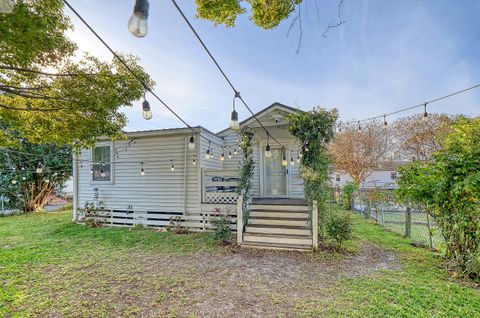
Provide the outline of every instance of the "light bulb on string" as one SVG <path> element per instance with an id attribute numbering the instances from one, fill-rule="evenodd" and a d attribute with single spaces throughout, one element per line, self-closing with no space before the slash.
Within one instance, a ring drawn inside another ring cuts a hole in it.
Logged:
<path id="1" fill-rule="evenodd" d="M 300 154 L 297 154 L 297 156 L 296 160 L 297 164 L 300 164 L 300 160 L 301 162 L 300 158 Z"/>
<path id="2" fill-rule="evenodd" d="M 195 141 L 193 133 L 192 132 L 192 136 L 189 138 L 188 149 L 190 150 L 194 150 L 195 148 Z"/>
<path id="3" fill-rule="evenodd" d="M 233 152 L 229 151 L 228 158 L 231 159 L 232 157 L 232 153 Z"/>
<path id="4" fill-rule="evenodd" d="M 225 160 L 224 153 L 222 153 L 220 157 L 220 160 L 223 161 Z"/>
<path id="5" fill-rule="evenodd" d="M 265 157 L 267 158 L 271 158 L 272 154 L 270 145 L 269 144 L 269 136 L 270 136 L 268 132 L 267 134 L 267 144 L 265 150 Z"/>
<path id="6" fill-rule="evenodd" d="M 17 180 L 16 179 L 12 179 L 11 182 L 13 185 L 17 184 Z"/>
<path id="7" fill-rule="evenodd" d="M 205 155 L 205 159 L 209 160 L 211 157 L 211 152 L 210 148 L 211 146 L 211 142 L 210 140 L 208 141 L 209 145 Z"/>
<path id="8" fill-rule="evenodd" d="M 285 149 L 283 147 L 283 152 L 282 163 L 281 161 L 282 166 L 286 167 L 288 165 L 288 161 L 287 161 L 285 153 Z"/>
<path id="9" fill-rule="evenodd" d="M 427 120 L 428 116 L 427 109 L 427 103 L 424 103 L 424 113 L 422 118 L 423 120 Z"/>
<path id="10" fill-rule="evenodd" d="M 383 128 L 387 128 L 388 124 L 386 120 L 386 115 L 384 115 L 384 119 Z"/>
<path id="11" fill-rule="evenodd" d="M 170 160 L 171 162 L 171 171 L 174 171 L 175 170 L 174 161 L 175 160 Z"/>
<path id="12" fill-rule="evenodd" d="M 144 163 L 142 162 L 141 161 L 141 166 L 140 175 L 143 176 L 145 175 L 144 167 Z"/>
<path id="13" fill-rule="evenodd" d="M 240 96 L 239 92 L 235 92 L 235 95 L 233 99 L 233 110 L 231 114 L 230 128 L 235 131 L 239 131 L 240 129 L 239 121 L 238 120 L 238 114 L 235 108 L 236 97 L 237 98 L 241 97 Z"/>
<path id="14" fill-rule="evenodd" d="M 90 170 L 90 174 L 93 174 L 94 172 L 93 167 L 91 167 Z"/>
<path id="15" fill-rule="evenodd" d="M 193 166 L 196 166 L 196 159 L 193 159 L 192 162 Z"/>
<path id="16" fill-rule="evenodd" d="M 103 167 L 105 166 L 103 165 L 105 164 L 101 163 L 100 175 L 102 178 L 106 177 L 106 174 Z"/>
<path id="17" fill-rule="evenodd" d="M 39 174 L 43 173 L 43 168 L 41 163 L 39 163 L 36 169 L 36 173 Z"/>
<path id="18" fill-rule="evenodd" d="M 128 23 L 128 29 L 130 33 L 137 37 L 145 37 L 148 32 L 148 26 L 147 22 L 149 13 L 149 4 L 148 0 L 136 0 L 133 13 Z"/>
<path id="19" fill-rule="evenodd" d="M 358 122 L 358 131 L 361 131 L 362 130 L 361 125 L 359 120 Z"/>
<path id="20" fill-rule="evenodd" d="M 22 180 L 25 181 L 26 179 L 26 177 L 24 176 L 22 176 Z"/>
<path id="21" fill-rule="evenodd" d="M 237 155 L 238 151 L 237 152 L 237 148 L 234 148 L 234 153 L 233 151 L 234 155 Z"/>
<path id="22" fill-rule="evenodd" d="M 153 114 L 152 114 L 149 102 L 147 101 L 144 93 L 144 100 L 142 104 L 142 115 L 145 120 L 150 120 L 153 116 Z"/>
<path id="23" fill-rule="evenodd" d="M 45 183 L 49 183 L 50 181 L 48 177 L 45 177 L 44 181 Z"/>
<path id="24" fill-rule="evenodd" d="M 12 13 L 13 9 L 13 4 L 11 0 L 0 0 L 0 14 L 7 14 Z"/>
<path id="25" fill-rule="evenodd" d="M 293 156 L 293 151 L 291 151 L 291 156 L 290 165 L 293 166 L 295 165 L 295 162 Z"/>

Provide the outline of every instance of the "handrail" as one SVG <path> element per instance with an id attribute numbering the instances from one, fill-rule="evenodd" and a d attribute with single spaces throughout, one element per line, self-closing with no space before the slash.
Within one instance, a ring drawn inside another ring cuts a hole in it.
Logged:
<path id="1" fill-rule="evenodd" d="M 243 204 L 244 190 L 242 190 L 242 191 L 238 198 L 237 203 L 237 244 L 241 244 L 243 241 Z"/>
<path id="2" fill-rule="evenodd" d="M 312 202 L 311 220 L 312 228 L 312 246 L 314 250 L 317 250 L 319 246 L 318 245 L 318 203 L 316 200 Z"/>

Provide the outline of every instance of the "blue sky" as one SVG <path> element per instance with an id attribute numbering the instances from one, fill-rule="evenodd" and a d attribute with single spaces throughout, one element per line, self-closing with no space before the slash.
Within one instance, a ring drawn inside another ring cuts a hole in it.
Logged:
<path id="1" fill-rule="evenodd" d="M 385 113 L 416 104 L 480 82 L 480 1 L 424 0 L 344 0 L 343 17 L 347 22 L 338 28 L 330 30 L 327 39 L 321 36 L 329 22 L 336 22 L 337 0 L 317 0 L 321 16 L 317 16 L 313 0 L 305 0 L 302 8 L 303 36 L 301 51 L 297 55 L 298 28 L 294 28 L 288 38 L 287 33 L 292 18 L 282 23 L 277 29 L 268 31 L 255 27 L 248 19 L 248 13 L 238 18 L 236 27 L 213 26 L 212 22 L 194 19 L 194 0 L 178 0 L 181 6 L 244 98 L 254 111 L 258 111 L 276 101 L 305 110 L 318 106 L 339 109 L 341 121 L 360 119 Z M 71 0 L 70 2 L 111 46 L 118 51 L 131 53 L 140 57 L 140 63 L 156 82 L 156 92 L 191 125 L 201 125 L 216 132 L 228 126 L 233 93 L 200 46 L 169 0 L 150 0 L 149 34 L 141 40 L 130 35 L 126 26 L 132 11 L 133 1 L 105 0 Z M 148 98 L 155 116 L 151 121 L 141 119 L 140 102 L 124 110 L 130 120 L 125 130 L 157 129 L 183 126 L 180 122 L 152 98 Z M 428 111 L 478 116 L 480 112 L 480 88 L 430 106 Z M 80 49 L 105 59 L 112 58 L 108 52 L 70 12 L 66 9 L 76 28 L 70 35 L 78 44 Z M 246 118 L 250 114 L 242 107 L 238 107 L 240 119 Z M 400 115 L 405 116 L 417 111 Z"/>

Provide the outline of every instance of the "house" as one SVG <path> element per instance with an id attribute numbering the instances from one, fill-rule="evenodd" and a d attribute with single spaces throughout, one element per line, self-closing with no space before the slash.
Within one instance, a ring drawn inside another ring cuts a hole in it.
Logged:
<path id="1" fill-rule="evenodd" d="M 404 166 L 410 162 L 408 161 L 386 161 L 371 169 L 371 173 L 366 179 L 359 184 L 361 189 L 375 188 L 379 187 L 389 189 L 393 189 L 397 187 L 397 183 L 396 182 L 398 174 L 397 170 L 399 166 Z M 334 171 L 330 176 L 331 183 L 334 188 L 342 188 L 345 184 L 349 183 L 353 183 L 353 180 L 349 174 L 344 172 Z"/>
<path id="2" fill-rule="evenodd" d="M 159 226 L 178 225 L 194 230 L 206 230 L 211 228 L 211 219 L 221 213 L 228 213 L 232 218 L 232 228 L 238 228 L 237 241 L 246 246 L 292 249 L 310 249 L 316 246 L 316 226 L 312 228 L 311 212 L 304 199 L 303 182 L 299 174 L 298 162 L 300 145 L 288 131 L 288 115 L 300 110 L 279 103 L 275 103 L 240 123 L 240 129 L 247 127 L 253 132 L 253 157 L 255 162 L 250 213 L 247 224 L 243 224 L 243 211 L 241 201 L 235 190 L 238 182 L 242 153 L 239 148 L 239 134 L 230 128 L 214 133 L 203 127 L 194 127 L 194 133 L 187 128 L 126 132 L 127 140 L 115 141 L 100 139 L 94 148 L 81 150 L 74 159 L 74 221 L 80 217 L 85 204 L 92 203 L 99 208 L 104 223 L 111 226 L 129 226 L 140 224 L 154 227 Z M 259 124 L 256 117 L 269 132 L 282 146 L 273 141 Z M 271 156 L 267 157 L 264 152 L 268 143 L 271 148 Z M 194 145 L 189 144 L 193 135 Z"/>

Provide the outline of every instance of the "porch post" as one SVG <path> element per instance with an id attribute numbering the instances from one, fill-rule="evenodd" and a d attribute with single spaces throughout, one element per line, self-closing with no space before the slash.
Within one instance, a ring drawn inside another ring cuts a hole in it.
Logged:
<path id="1" fill-rule="evenodd" d="M 238 196 L 237 203 L 237 244 L 241 244 L 243 240 L 243 190 L 242 193 Z"/>
<path id="2" fill-rule="evenodd" d="M 311 219 L 312 221 L 312 245 L 314 250 L 317 250 L 318 248 L 318 204 L 316 200 L 314 202 L 313 200 L 312 211 Z"/>

